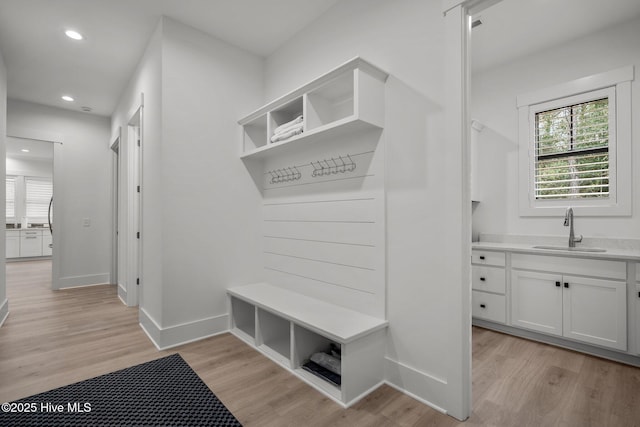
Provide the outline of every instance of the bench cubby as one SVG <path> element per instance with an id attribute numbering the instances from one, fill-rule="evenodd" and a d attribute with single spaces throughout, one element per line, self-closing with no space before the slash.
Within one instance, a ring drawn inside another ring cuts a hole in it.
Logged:
<path id="1" fill-rule="evenodd" d="M 340 404 L 347 407 L 359 400 L 383 382 L 385 345 L 387 321 L 338 306 L 266 283 L 257 283 L 228 289 L 230 313 L 230 329 L 232 333 Z M 333 384 L 301 368 L 314 353 L 328 350 L 332 343 L 341 349 L 341 386 Z"/>

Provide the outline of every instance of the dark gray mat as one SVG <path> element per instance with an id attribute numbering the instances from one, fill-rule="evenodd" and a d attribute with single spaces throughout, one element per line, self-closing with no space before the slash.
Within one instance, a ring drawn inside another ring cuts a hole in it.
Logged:
<path id="1" fill-rule="evenodd" d="M 209 389 L 178 353 L 170 356 L 76 383 L 15 401 L 3 404 L 0 413 L 0 426 L 188 426 L 242 426 L 238 421 Z"/>

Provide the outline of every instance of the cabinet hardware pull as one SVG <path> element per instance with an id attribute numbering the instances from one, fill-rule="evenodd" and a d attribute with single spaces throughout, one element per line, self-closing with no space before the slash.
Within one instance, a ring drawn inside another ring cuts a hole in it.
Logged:
<path id="1" fill-rule="evenodd" d="M 485 260 L 485 256 L 483 255 L 482 254 L 479 258 L 481 259 L 479 260 Z"/>
<path id="2" fill-rule="evenodd" d="M 556 287 L 560 287 L 561 286 L 561 282 L 560 281 L 556 281 L 555 283 Z"/>
<path id="3" fill-rule="evenodd" d="M 486 305 L 484 304 L 480 304 L 481 309 L 482 308 L 486 308 Z"/>
<path id="4" fill-rule="evenodd" d="M 569 288 L 569 283 L 567 282 L 565 282 L 564 285 L 565 288 Z"/>
<path id="5" fill-rule="evenodd" d="M 485 277 L 480 277 L 480 281 L 484 281 L 483 282 L 486 280 Z"/>

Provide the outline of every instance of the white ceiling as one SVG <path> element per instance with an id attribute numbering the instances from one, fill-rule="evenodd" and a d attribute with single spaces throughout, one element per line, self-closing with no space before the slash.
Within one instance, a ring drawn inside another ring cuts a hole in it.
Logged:
<path id="1" fill-rule="evenodd" d="M 338 0 L 0 0 L 0 48 L 8 73 L 8 97 L 47 105 L 77 110 L 84 106 L 91 107 L 96 114 L 111 115 L 118 99 L 135 68 L 157 23 L 163 14 L 249 51 L 263 56 L 268 54 L 322 14 Z M 71 27 L 86 36 L 84 41 L 77 42 L 67 38 L 63 31 Z M 76 98 L 72 104 L 61 101 L 62 94 L 68 94 Z"/>
<path id="2" fill-rule="evenodd" d="M 78 111 L 84 106 L 91 107 L 94 114 L 109 116 L 113 111 L 120 95 L 135 68 L 151 34 L 161 16 L 168 16 L 256 54 L 266 56 L 341 0 L 0 0 L 0 48 L 8 73 L 8 97 Z M 480 14 L 484 24 L 473 31 L 472 38 L 473 66 L 477 70 L 565 41 L 640 15 L 640 0 L 504 0 Z M 67 38 L 63 33 L 66 28 L 76 29 L 85 35 L 85 41 L 76 42 Z M 59 98 L 64 94 L 72 95 L 77 100 L 67 104 Z"/>
<path id="3" fill-rule="evenodd" d="M 640 17 L 640 0 L 504 0 L 499 3 L 479 13 L 474 19 L 480 19 L 483 24 L 473 29 L 471 36 L 472 67 L 473 71 L 482 71 L 504 62 L 536 52 L 560 43 L 569 41 L 620 23 Z"/>

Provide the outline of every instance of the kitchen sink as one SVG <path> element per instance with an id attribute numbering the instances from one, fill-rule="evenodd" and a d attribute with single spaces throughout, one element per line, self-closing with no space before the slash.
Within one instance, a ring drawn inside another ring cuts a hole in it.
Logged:
<path id="1" fill-rule="evenodd" d="M 606 249 L 598 248 L 579 247 L 557 246 L 548 246 L 541 245 L 537 246 L 533 246 L 534 249 L 558 250 L 560 251 L 583 252 L 606 252 Z"/>

